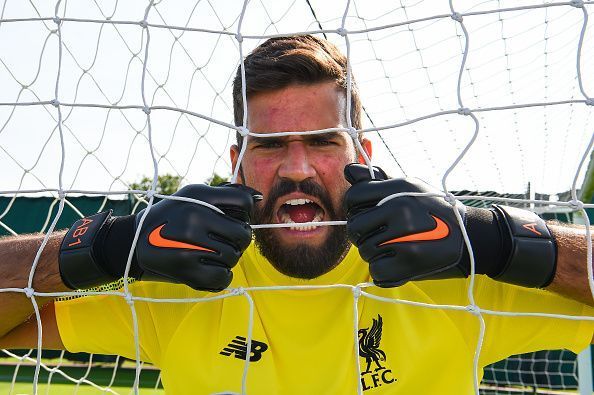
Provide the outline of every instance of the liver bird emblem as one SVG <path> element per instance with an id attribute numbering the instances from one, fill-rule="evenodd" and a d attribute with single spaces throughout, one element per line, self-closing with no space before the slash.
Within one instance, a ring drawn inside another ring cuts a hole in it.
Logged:
<path id="1" fill-rule="evenodd" d="M 383 322 L 382 317 L 378 314 L 378 319 L 373 319 L 371 328 L 363 328 L 358 330 L 359 346 L 359 356 L 365 358 L 367 365 L 365 371 L 360 374 L 370 373 L 372 362 L 376 364 L 375 372 L 386 368 L 382 366 L 380 361 L 386 361 L 386 354 L 379 348 L 381 340 Z"/>

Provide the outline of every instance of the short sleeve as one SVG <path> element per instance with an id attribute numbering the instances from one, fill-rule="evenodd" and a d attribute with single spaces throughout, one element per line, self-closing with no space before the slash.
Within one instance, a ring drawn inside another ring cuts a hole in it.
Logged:
<path id="1" fill-rule="evenodd" d="M 487 278 L 481 278 L 476 287 L 476 302 L 481 307 L 486 326 L 484 342 L 481 352 L 481 365 L 486 365 L 503 359 L 511 355 L 547 349 L 566 349 L 578 353 L 590 343 L 594 332 L 594 321 L 582 318 L 587 317 L 594 318 L 594 309 L 588 306 L 548 291 L 521 287 L 494 281 Z M 563 318 L 538 315 L 531 316 L 497 315 L 497 312 L 514 313 L 536 313 L 566 316 Z"/>
<path id="2" fill-rule="evenodd" d="M 55 302 L 56 318 L 60 335 L 65 347 L 69 351 L 120 355 L 132 359 L 136 358 L 134 327 L 132 310 L 123 293 L 117 295 L 93 295 Z M 191 303 L 167 303 L 155 301 L 161 299 L 168 299 L 200 297 L 202 293 L 193 290 L 183 285 L 144 282 L 130 284 L 131 295 L 154 300 L 135 300 L 133 304 L 138 324 L 138 341 L 141 360 L 159 365 L 161 356 L 178 325 L 192 305 Z"/>

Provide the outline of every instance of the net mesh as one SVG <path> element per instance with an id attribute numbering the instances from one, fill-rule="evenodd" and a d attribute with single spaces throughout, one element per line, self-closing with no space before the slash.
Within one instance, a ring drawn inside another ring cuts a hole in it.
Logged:
<path id="1" fill-rule="evenodd" d="M 513 356 L 485 368 L 485 375 L 482 382 L 483 386 L 481 393 L 485 395 L 490 394 L 511 394 L 516 393 L 520 390 L 527 393 L 533 393 L 537 391 L 558 391 L 577 388 L 578 382 L 578 372 L 575 354 L 565 350 L 549 350 Z"/>
<path id="2" fill-rule="evenodd" d="M 67 210 L 83 216 L 74 202 L 80 194 L 101 197 L 96 212 L 105 209 L 113 198 L 129 199 L 132 213 L 147 204 L 147 214 L 156 198 L 172 199 L 156 191 L 159 175 L 172 174 L 188 184 L 211 179 L 215 174 L 231 175 L 227 152 L 237 130 L 249 137 L 258 134 L 232 124 L 231 81 L 246 54 L 269 36 L 305 33 L 323 35 L 338 45 L 349 57 L 349 77 L 357 75 L 366 114 L 362 131 L 377 143 L 373 161 L 394 176 L 416 176 L 442 188 L 442 195 L 453 205 L 460 200 L 485 206 L 495 201 L 528 207 L 540 212 L 573 213 L 587 225 L 589 283 L 593 287 L 589 222 L 586 209 L 594 207 L 579 194 L 593 142 L 592 105 L 593 30 L 587 28 L 594 2 L 485 1 L 477 4 L 471 1 L 374 3 L 351 0 L 341 2 L 253 0 L 224 2 L 163 0 L 140 3 L 113 1 L 2 2 L 0 20 L 0 160 L 4 167 L 0 194 L 9 199 L 0 214 L 0 226 L 7 234 L 19 234 L 7 220 L 19 197 L 51 196 L 54 200 L 43 216 L 42 230 L 48 239 Z M 479 393 L 478 364 L 484 330 L 484 315 L 545 316 L 540 312 L 524 313 L 485 311 L 474 303 L 472 275 L 466 306 L 438 306 L 403 300 L 386 300 L 365 291 L 370 284 L 355 286 L 333 284 L 328 286 L 353 290 L 353 314 L 357 318 L 357 299 L 367 298 L 428 308 L 461 310 L 473 315 L 482 326 L 475 353 L 475 392 Z M 14 385 L 20 365 L 34 361 L 33 388 L 36 392 L 41 370 L 49 370 L 50 377 L 65 376 L 61 358 L 50 368 L 41 361 L 41 353 L 5 353 L 16 360 Z M 125 281 L 120 295 L 129 302 L 136 330 L 133 392 L 139 392 L 141 370 L 134 303 L 138 298 L 131 294 Z M 226 293 L 202 300 L 242 297 L 250 303 L 248 345 L 251 341 L 253 306 L 251 294 L 259 289 L 230 289 Z M 21 289 L 0 289 L 0 292 L 21 292 L 30 298 L 41 328 L 36 297 L 47 296 L 31 287 L 39 256 L 32 263 L 29 285 Z M 146 175 L 153 179 L 149 189 L 133 189 L 134 181 Z M 354 346 L 357 351 L 358 321 L 353 319 Z M 249 377 L 249 359 L 243 372 L 243 392 Z M 554 316 L 561 319 L 590 320 L 594 317 Z M 69 380 L 90 385 L 84 375 Z M 343 221 L 315 225 L 343 226 Z M 466 243 L 472 250 L 457 210 Z M 73 292 L 51 295 L 69 298 Z M 477 192 L 451 194 L 465 189 Z"/>

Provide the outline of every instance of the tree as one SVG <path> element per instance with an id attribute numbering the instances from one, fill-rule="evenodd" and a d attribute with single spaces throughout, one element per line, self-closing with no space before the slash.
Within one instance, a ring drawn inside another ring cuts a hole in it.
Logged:
<path id="1" fill-rule="evenodd" d="M 158 194 L 169 195 L 173 194 L 180 188 L 182 177 L 168 174 L 158 175 L 156 191 Z M 147 177 L 143 177 L 140 182 L 130 184 L 130 189 L 137 190 L 150 190 L 152 183 L 152 178 Z M 224 177 L 214 172 L 212 179 L 206 183 L 212 186 L 216 186 L 226 182 L 228 182 L 228 177 Z"/>
<path id="2" fill-rule="evenodd" d="M 209 181 L 209 185 L 214 186 L 216 186 L 226 182 L 229 182 L 228 177 L 223 177 L 216 173 L 215 172 L 210 182 Z"/>
<path id="3" fill-rule="evenodd" d="M 179 189 L 181 182 L 182 177 L 168 174 L 160 175 L 159 174 L 156 189 L 156 193 L 166 195 L 170 195 L 174 193 Z M 143 177 L 141 181 L 137 183 L 130 183 L 130 189 L 137 190 L 149 190 L 151 187 L 153 179 L 148 177 Z"/>

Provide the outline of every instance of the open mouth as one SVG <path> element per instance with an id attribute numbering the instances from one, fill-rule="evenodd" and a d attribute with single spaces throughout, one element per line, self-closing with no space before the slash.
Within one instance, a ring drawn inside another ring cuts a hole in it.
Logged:
<path id="1" fill-rule="evenodd" d="M 321 206 L 309 199 L 303 198 L 296 199 L 290 199 L 280 206 L 277 212 L 277 216 L 279 223 L 296 223 L 321 222 L 324 216 L 324 211 Z M 311 224 L 306 226 L 291 226 L 289 229 L 303 232 L 315 230 L 319 227 Z"/>

